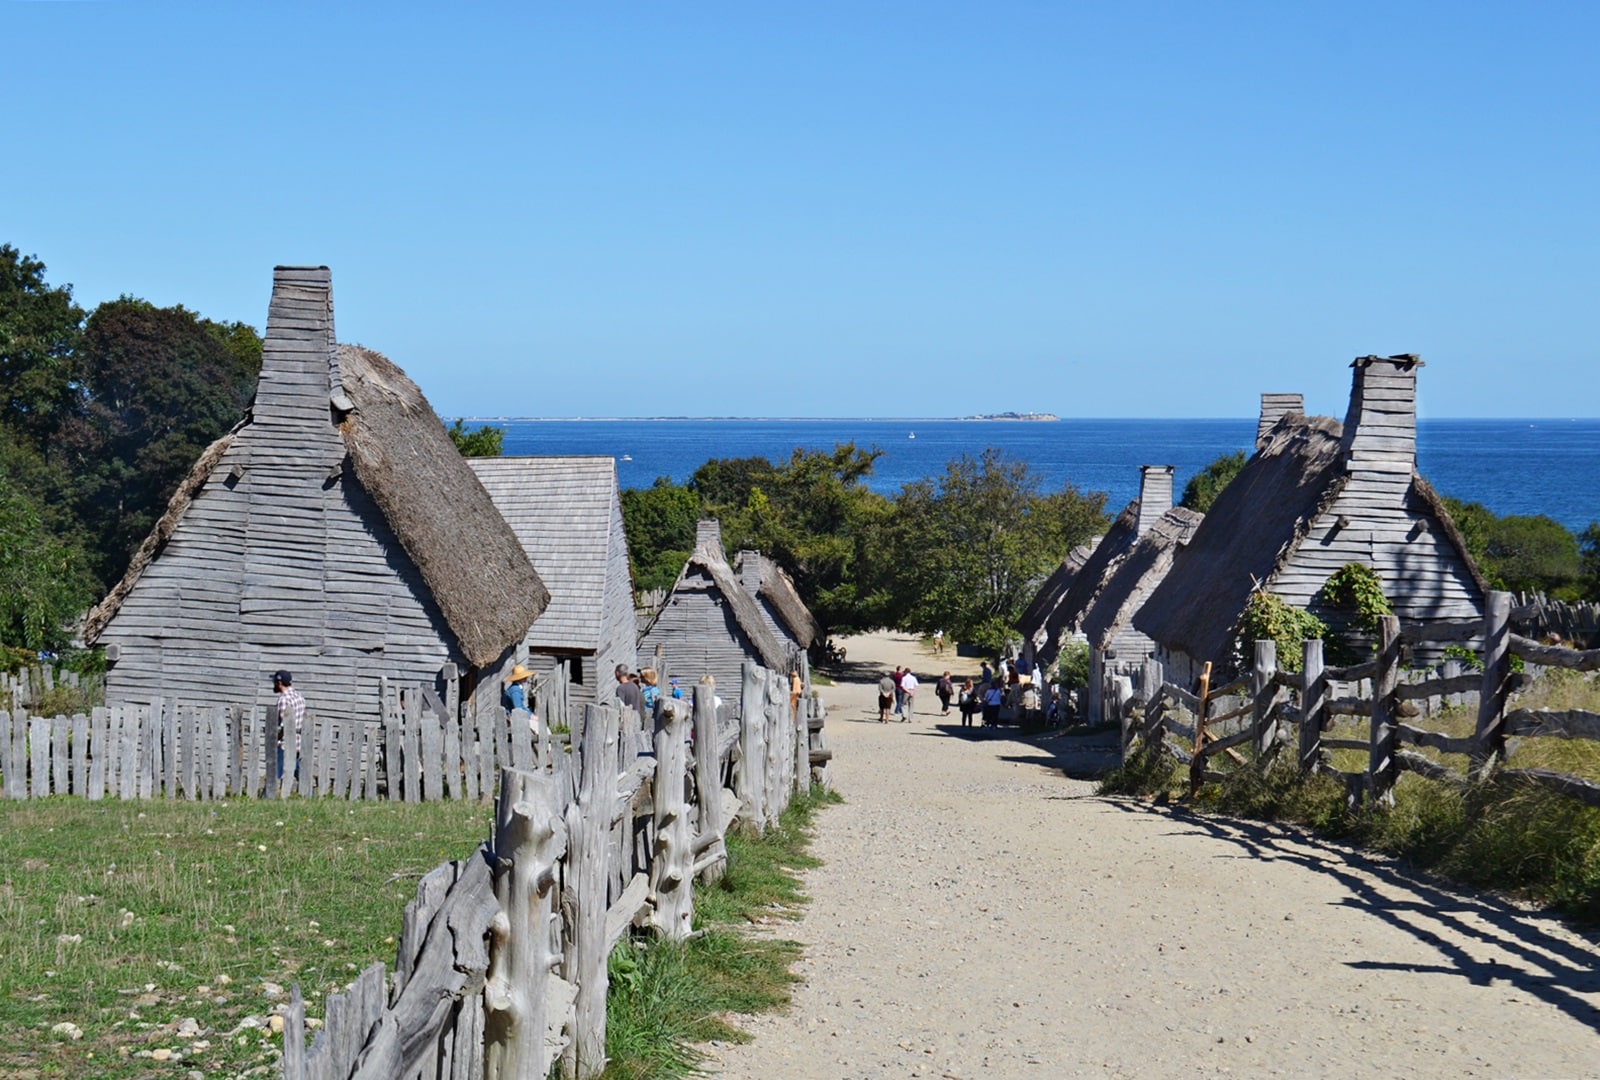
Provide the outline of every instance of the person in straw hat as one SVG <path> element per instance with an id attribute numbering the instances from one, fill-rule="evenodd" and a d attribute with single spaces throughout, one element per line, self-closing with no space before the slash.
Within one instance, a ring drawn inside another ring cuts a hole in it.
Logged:
<path id="1" fill-rule="evenodd" d="M 527 699 L 528 683 L 534 674 L 522 664 L 516 664 L 509 675 L 504 678 L 503 701 L 508 716 L 516 710 L 529 711 L 529 705 Z"/>

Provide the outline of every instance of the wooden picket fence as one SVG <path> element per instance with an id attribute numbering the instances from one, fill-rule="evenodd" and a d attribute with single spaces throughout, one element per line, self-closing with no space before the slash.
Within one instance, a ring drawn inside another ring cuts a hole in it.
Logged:
<path id="1" fill-rule="evenodd" d="M 347 993 L 328 997 L 322 1029 L 307 1049 L 303 1002 L 296 988 L 285 1022 L 283 1072 L 285 1079 L 427 1077 L 463 1080 L 545 1077 L 557 1061 L 565 1077 L 590 1078 L 604 1069 L 608 955 L 631 926 L 677 941 L 690 935 L 693 879 L 723 872 L 727 828 L 736 823 L 759 831 L 776 822 L 793 796 L 826 779 L 825 711 L 821 697 L 808 693 L 792 708 L 787 678 L 747 662 L 743 674 L 743 708 L 737 721 L 719 723 L 711 685 L 695 685 L 692 702 L 665 697 L 658 703 L 653 736 L 641 734 L 633 711 L 588 705 L 570 753 L 547 746 L 525 767 L 501 767 L 493 835 L 471 859 L 443 864 L 424 877 L 404 915 L 394 974 L 386 979 L 382 963 L 364 970 Z"/>
<path id="2" fill-rule="evenodd" d="M 1579 710 L 1507 709 L 1515 684 L 1511 658 L 1516 655 L 1531 665 L 1582 671 L 1600 670 L 1600 649 L 1584 651 L 1544 645 L 1512 632 L 1512 594 L 1493 591 L 1488 597 L 1484 619 L 1403 627 L 1393 615 L 1382 618 L 1375 659 L 1349 667 L 1324 667 L 1322 640 L 1305 641 L 1300 673 L 1279 672 L 1273 642 L 1257 641 L 1252 671 L 1226 686 L 1211 687 L 1208 664 L 1196 693 L 1163 682 L 1144 702 L 1130 699 L 1123 713 L 1123 756 L 1156 743 L 1189 766 L 1191 795 L 1205 782 L 1226 778 L 1219 761 L 1229 759 L 1238 767 L 1263 767 L 1286 746 L 1294 746 L 1301 770 L 1329 772 L 1342 777 L 1351 800 L 1388 800 L 1401 770 L 1439 781 L 1457 783 L 1493 775 L 1519 778 L 1600 807 L 1600 783 L 1551 770 L 1507 768 L 1507 738 L 1600 739 L 1600 714 Z M 1481 639 L 1482 671 L 1411 681 L 1402 678 L 1402 646 L 1462 642 Z M 1473 735 L 1461 737 L 1426 730 L 1404 722 L 1422 715 L 1415 702 L 1476 693 L 1478 714 Z M 1328 766 L 1327 750 L 1365 751 L 1368 765 L 1361 772 L 1341 772 Z M 1366 739 L 1331 737 L 1326 734 L 1338 716 L 1370 720 Z M 1407 747 L 1429 748 L 1443 754 L 1467 757 L 1460 771 Z"/>
<path id="3" fill-rule="evenodd" d="M 299 796 L 415 802 L 491 797 L 500 768 L 530 768 L 581 732 L 583 713 L 569 708 L 570 690 L 560 669 L 534 686 L 532 705 L 542 720 L 536 731 L 528 712 L 507 717 L 500 709 L 461 709 L 454 681 L 446 679 L 443 695 L 431 687 L 384 684 L 382 721 L 319 718 L 308 709 L 298 745 L 286 738 L 280 768 L 274 717 L 271 708 L 203 705 L 161 699 L 149 706 L 97 707 L 87 714 L 49 717 L 0 709 L 0 798 L 21 799 L 71 794 L 89 799 L 275 797 Z"/>

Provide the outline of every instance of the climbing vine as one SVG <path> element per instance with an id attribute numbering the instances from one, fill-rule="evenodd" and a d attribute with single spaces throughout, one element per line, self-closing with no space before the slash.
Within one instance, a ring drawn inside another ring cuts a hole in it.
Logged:
<path id="1" fill-rule="evenodd" d="M 1380 576 L 1376 571 L 1360 563 L 1351 562 L 1346 564 L 1329 577 L 1320 591 L 1321 598 L 1333 608 L 1350 614 L 1352 628 L 1375 635 L 1378 631 L 1380 617 L 1394 613 L 1392 604 L 1384 593 Z"/>
<path id="2" fill-rule="evenodd" d="M 1249 658 L 1256 640 L 1269 639 L 1276 643 L 1278 666 L 1282 671 L 1300 672 L 1302 663 L 1302 643 L 1308 639 L 1325 637 L 1327 633 L 1326 623 L 1310 612 L 1294 607 L 1280 597 L 1264 591 L 1253 593 L 1240 619 L 1239 636 L 1242 657 Z"/>

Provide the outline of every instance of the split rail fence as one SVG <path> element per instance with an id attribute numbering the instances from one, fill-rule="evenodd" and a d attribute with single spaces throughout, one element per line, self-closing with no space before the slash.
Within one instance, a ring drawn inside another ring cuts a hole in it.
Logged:
<path id="1" fill-rule="evenodd" d="M 1544 645 L 1512 632 L 1512 595 L 1492 591 L 1482 619 L 1403 627 L 1393 615 L 1381 620 L 1374 660 L 1348 667 L 1324 667 L 1322 640 L 1304 641 L 1300 673 L 1279 671 L 1274 643 L 1257 641 L 1252 671 L 1225 686 L 1211 687 L 1208 664 L 1195 693 L 1163 682 L 1144 702 L 1130 702 L 1123 712 L 1123 757 L 1157 743 L 1189 767 L 1191 796 L 1205 783 L 1226 778 L 1220 760 L 1231 760 L 1236 767 L 1263 767 L 1287 747 L 1293 747 L 1302 772 L 1329 771 L 1343 778 L 1349 800 L 1388 800 L 1402 770 L 1438 781 L 1460 783 L 1493 775 L 1518 778 L 1600 807 L 1600 783 L 1545 769 L 1522 769 L 1507 767 L 1508 739 L 1556 738 L 1600 740 L 1600 714 L 1581 710 L 1534 710 L 1510 707 L 1511 696 L 1524 677 L 1513 673 L 1513 655 L 1533 665 L 1583 671 L 1600 670 L 1600 649 L 1584 651 Z M 1403 678 L 1403 646 L 1427 643 L 1461 643 L 1481 639 L 1482 670 L 1414 681 Z M 1477 695 L 1476 729 L 1470 736 L 1454 736 L 1406 723 L 1422 715 L 1417 702 Z M 1329 750 L 1363 751 L 1368 757 L 1364 771 L 1340 771 L 1329 766 Z M 1354 717 L 1369 724 L 1365 739 L 1329 734 L 1340 717 Z M 1460 771 L 1414 748 L 1466 757 Z"/>
<path id="2" fill-rule="evenodd" d="M 323 1026 L 307 1049 L 302 1001 L 297 987 L 285 1021 L 283 1072 L 285 1079 L 424 1077 L 464 1080 L 545 1077 L 559 1060 L 564 1077 L 593 1078 L 605 1067 L 607 956 L 632 925 L 674 941 L 691 934 L 693 879 L 720 876 L 726 864 L 725 834 L 736 823 L 759 831 L 776 822 L 793 797 L 826 780 L 827 750 L 818 744 L 826 714 L 820 697 L 806 694 L 794 708 L 786 678 L 748 663 L 743 670 L 744 707 L 737 723 L 719 724 L 712 686 L 696 685 L 692 701 L 664 697 L 658 704 L 650 755 L 644 755 L 633 711 L 589 705 L 571 751 L 553 750 L 524 767 L 501 767 L 493 835 L 471 859 L 443 864 L 424 877 L 404 915 L 394 973 L 387 978 L 381 962 L 363 971 L 347 993 L 327 998 Z"/>

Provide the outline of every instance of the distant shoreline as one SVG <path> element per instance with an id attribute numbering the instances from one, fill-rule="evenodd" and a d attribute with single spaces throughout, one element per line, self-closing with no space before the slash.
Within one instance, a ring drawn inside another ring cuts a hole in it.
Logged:
<path id="1" fill-rule="evenodd" d="M 1218 417 L 1060 417 L 1051 414 L 1038 414 L 1036 420 L 995 414 L 960 417 L 789 417 L 767 416 L 571 416 L 549 417 L 521 416 L 461 416 L 463 423 L 662 422 L 750 422 L 773 423 L 908 423 L 1085 421 L 1101 422 L 1162 423 L 1256 421 L 1256 416 Z M 1473 417 L 1423 416 L 1419 421 L 1423 426 L 1440 420 L 1455 423 L 1490 423 L 1525 422 L 1530 424 L 1586 422 L 1596 420 L 1600 417 Z M 441 418 L 455 419 L 458 414 L 440 413 Z"/>

